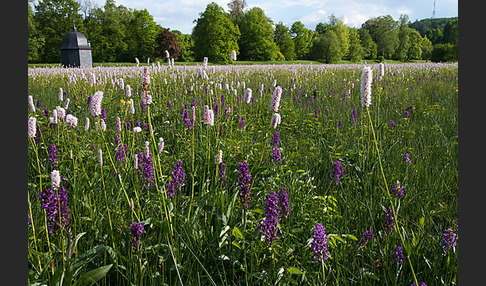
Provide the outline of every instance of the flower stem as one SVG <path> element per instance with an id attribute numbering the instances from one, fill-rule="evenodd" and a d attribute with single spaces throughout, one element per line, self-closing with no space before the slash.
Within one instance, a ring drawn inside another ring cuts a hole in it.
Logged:
<path id="1" fill-rule="evenodd" d="M 370 124 L 377 153 L 380 170 L 382 175 L 386 190 L 387 198 L 389 199 L 393 214 L 394 219 L 396 223 L 395 222 L 394 227 L 399 236 L 403 246 L 406 246 L 403 236 L 398 227 L 398 222 L 395 210 L 391 196 L 388 187 L 381 160 L 379 148 L 371 117 L 368 107 L 366 109 L 370 123 Z M 410 257 L 410 253 L 407 254 L 407 259 L 409 263 L 414 279 L 416 285 L 418 285 L 418 283 L 414 270 Z M 407 245 L 407 250 L 409 250 L 408 243 Z"/>

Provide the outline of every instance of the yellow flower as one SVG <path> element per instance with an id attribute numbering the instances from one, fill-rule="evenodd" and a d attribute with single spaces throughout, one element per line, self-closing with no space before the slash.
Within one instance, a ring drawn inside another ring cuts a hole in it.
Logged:
<path id="1" fill-rule="evenodd" d="M 126 101 L 126 104 L 131 104 L 131 101 L 127 100 L 129 101 Z"/>
<path id="2" fill-rule="evenodd" d="M 125 104 L 125 101 L 122 99 L 119 101 L 123 104 Z"/>

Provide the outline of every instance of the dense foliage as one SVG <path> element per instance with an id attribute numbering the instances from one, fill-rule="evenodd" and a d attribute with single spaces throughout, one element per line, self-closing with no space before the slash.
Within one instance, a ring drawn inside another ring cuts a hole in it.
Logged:
<path id="1" fill-rule="evenodd" d="M 180 55 L 173 58 L 179 61 L 201 61 L 205 56 L 215 63 L 229 63 L 231 51 L 235 50 L 242 60 L 319 60 L 331 63 L 347 60 L 358 62 L 362 60 L 381 60 L 390 59 L 404 61 L 418 60 L 447 61 L 457 61 L 458 22 L 457 18 L 426 19 L 409 23 L 407 15 L 402 15 L 399 20 L 395 20 L 389 15 L 375 17 L 367 20 L 358 28 L 348 27 L 341 18 L 331 15 L 328 23 L 318 23 L 314 30 L 306 28 L 302 22 L 298 21 L 287 27 L 280 23 L 274 24 L 258 6 L 247 10 L 245 1 L 233 0 L 228 3 L 229 13 L 217 4 L 211 2 L 196 20 L 191 34 L 183 34 L 176 30 L 171 32 L 178 35 L 177 42 L 172 44 L 174 51 L 180 48 Z M 156 23 L 146 9 L 140 11 L 115 4 L 115 0 L 106 0 L 104 7 L 96 7 L 89 1 L 78 2 L 74 0 L 39 0 L 36 5 L 29 4 L 28 16 L 29 32 L 28 59 L 30 63 L 60 63 L 60 50 L 62 37 L 71 30 L 74 20 L 77 29 L 85 35 L 91 43 L 94 62 L 134 62 L 135 57 L 144 62 L 150 58 L 152 61 L 165 60 L 164 52 L 169 45 L 160 43 L 170 27 L 163 27 Z"/>
<path id="2" fill-rule="evenodd" d="M 194 66 L 160 66 L 141 63 L 140 66 L 79 69 L 51 68 L 29 68 L 28 73 L 28 178 L 28 282 L 33 285 L 205 285 L 418 285 L 457 285 L 458 229 L 458 64 L 322 65 L 212 65 L 204 69 Z"/>

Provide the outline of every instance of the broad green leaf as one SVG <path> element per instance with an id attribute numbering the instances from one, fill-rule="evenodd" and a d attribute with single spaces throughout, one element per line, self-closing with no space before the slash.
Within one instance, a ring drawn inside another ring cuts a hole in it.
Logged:
<path id="1" fill-rule="evenodd" d="M 419 220 L 419 226 L 422 227 L 423 227 L 425 222 L 425 218 L 423 215 Z"/>
<path id="2" fill-rule="evenodd" d="M 105 276 L 107 272 L 111 269 L 112 265 L 113 264 L 108 264 L 110 265 L 103 266 L 87 272 L 81 275 L 74 285 L 76 286 L 87 285 L 92 285 Z"/>
<path id="3" fill-rule="evenodd" d="M 303 273 L 302 271 L 295 267 L 291 267 L 287 268 L 287 273 L 288 271 L 291 275 L 294 274 L 302 275 Z"/>
<path id="4" fill-rule="evenodd" d="M 242 233 L 239 229 L 239 228 L 235 226 L 236 227 L 234 227 L 232 232 L 234 236 L 238 239 L 244 239 L 244 237 Z"/>

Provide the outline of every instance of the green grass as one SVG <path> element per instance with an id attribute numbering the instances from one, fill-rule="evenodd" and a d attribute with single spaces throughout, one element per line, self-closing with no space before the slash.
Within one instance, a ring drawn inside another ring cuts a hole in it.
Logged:
<path id="1" fill-rule="evenodd" d="M 360 105 L 360 86 L 361 68 L 355 66 L 283 65 L 260 67 L 216 66 L 214 73 L 208 71 L 208 79 L 198 79 L 196 68 L 150 71 L 151 81 L 148 87 L 154 100 L 145 113 L 141 109 L 141 70 L 132 68 L 118 69 L 113 67 L 97 70 L 29 70 L 29 93 L 41 106 L 30 113 L 43 128 L 37 145 L 29 137 L 29 204 L 32 220 L 29 226 L 29 283 L 53 284 L 62 278 L 66 284 L 94 277 L 103 285 L 268 285 L 272 284 L 291 285 L 410 285 L 414 280 L 412 269 L 419 283 L 457 285 L 457 250 L 452 249 L 446 254 L 441 243 L 443 231 L 450 227 L 457 232 L 458 188 L 457 155 L 458 133 L 458 64 L 388 65 L 383 80 L 372 83 L 372 104 L 368 111 Z M 38 197 L 40 190 L 51 187 L 50 174 L 55 168 L 64 176 L 70 210 L 70 223 L 65 232 L 47 235 L 45 215 Z M 270 190 L 277 191 L 285 187 L 290 202 L 291 216 L 280 219 L 278 240 L 269 245 L 260 232 L 259 222 L 265 218 L 265 203 Z M 74 128 L 65 124 L 51 125 L 43 112 L 65 104 L 58 100 L 59 88 L 66 92 L 63 99 L 70 98 L 68 113 L 78 117 L 78 126 Z M 150 142 L 155 181 L 150 189 L 144 187 L 140 173 L 134 169 L 134 155 L 144 151 L 146 141 Z M 331 257 L 322 264 L 313 260 L 311 245 L 312 233 L 317 222 L 325 225 Z M 238 196 L 238 163 L 248 161 L 251 177 L 251 203 L 245 211 Z M 104 91 L 102 105 L 106 110 L 106 131 L 95 131 L 94 126 L 99 119 L 91 116 L 87 100 L 96 91 Z M 184 186 L 169 200 L 167 190 L 176 161 L 181 161 L 186 174 Z M 269 107 L 275 81 L 283 87 L 279 111 L 283 122 L 274 129 L 270 126 L 273 114 Z M 127 145 L 128 154 L 124 162 L 115 161 L 116 116 L 121 118 L 120 142 Z M 133 221 L 142 222 L 144 229 L 139 249 L 132 247 L 129 226 Z M 213 108 L 213 104 L 219 104 L 214 126 L 203 125 L 204 104 Z M 131 86 L 136 112 L 131 115 L 126 95 L 117 82 L 120 77 Z M 192 102 L 197 105 L 195 125 L 191 128 L 185 126 L 181 113 L 186 103 L 190 119 Z M 280 134 L 281 163 L 273 162 L 271 141 L 276 131 Z M 385 210 L 392 206 L 396 212 L 395 230 L 385 230 Z M 336 159 L 346 168 L 337 185 L 329 174 Z M 225 177 L 221 178 L 214 158 L 219 150 L 223 150 L 223 161 L 227 166 Z M 404 188 L 404 197 L 389 196 L 386 191 L 398 180 Z M 394 249 L 401 244 L 411 260 L 405 257 L 402 264 L 394 263 Z M 52 143 L 57 147 L 58 167 L 53 167 L 49 160 L 49 147 Z M 244 103 L 243 83 L 253 90 L 254 103 Z M 366 230 L 373 230 L 374 238 L 361 248 L 358 243 Z M 93 87 L 89 82 L 89 72 L 94 72 L 99 79 Z M 68 235 L 73 240 L 73 253 L 68 260 Z M 160 136 L 165 140 L 164 150 L 159 155 L 158 144 Z M 137 120 L 142 124 L 142 133 L 132 132 Z M 98 164 L 98 148 L 103 151 L 103 167 Z M 356 126 L 351 115 L 355 107 L 358 114 Z M 90 118 L 90 129 L 84 131 L 85 118 Z M 68 83 L 71 74 L 76 74 L 77 83 Z M 402 155 L 410 154 L 411 164 L 405 163 Z M 403 113 L 412 105 L 407 119 Z M 132 127 L 124 129 L 127 119 Z M 242 130 L 240 123 L 241 118 L 246 122 Z M 228 94 L 225 84 L 232 86 Z M 265 87 L 260 97 L 261 83 Z M 395 127 L 388 125 L 393 119 Z"/>
<path id="2" fill-rule="evenodd" d="M 277 65 L 296 64 L 300 64 L 304 65 L 309 64 L 326 64 L 322 61 L 310 60 L 294 60 L 290 61 L 236 61 L 231 64 L 238 65 Z M 132 66 L 136 66 L 136 63 L 132 62 L 128 63 L 126 62 L 114 63 L 110 62 L 102 63 L 97 62 L 93 63 L 93 67 L 115 67 Z M 357 62 L 346 60 L 341 60 L 335 64 L 361 64 L 365 63 L 369 64 L 376 63 L 380 62 L 377 60 L 364 60 Z M 27 66 L 32 68 L 36 67 L 38 68 L 45 67 L 60 67 L 63 66 L 59 63 L 54 63 L 50 64 L 44 63 L 39 63 L 35 64 L 31 63 Z M 401 63 L 425 63 L 425 60 L 413 60 L 404 62 L 395 60 L 386 60 L 386 63 L 392 63 L 396 64 Z M 173 62 L 177 66 L 190 66 L 201 65 L 201 62 Z M 167 61 L 159 61 L 161 66 L 167 66 Z M 148 64 L 145 63 L 140 63 L 140 66 L 144 66 Z M 209 63 L 210 66 L 215 64 Z M 157 61 L 154 61 L 155 64 Z"/>

